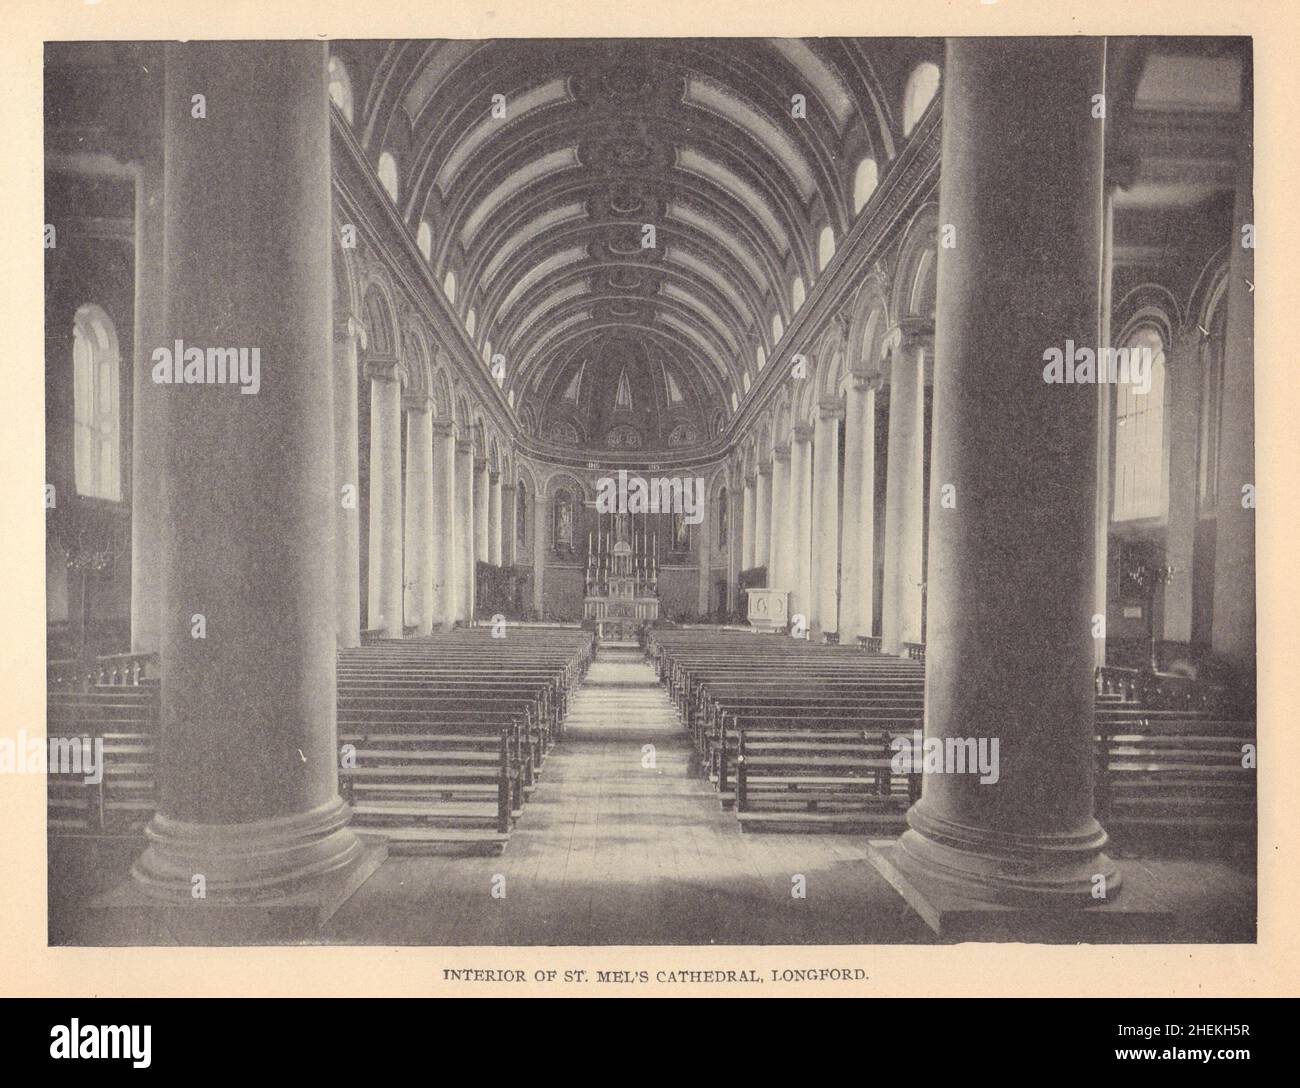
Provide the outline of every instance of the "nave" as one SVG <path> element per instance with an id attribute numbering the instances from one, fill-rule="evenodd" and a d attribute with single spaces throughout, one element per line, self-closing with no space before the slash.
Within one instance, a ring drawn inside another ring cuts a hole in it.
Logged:
<path id="1" fill-rule="evenodd" d="M 838 837 L 740 836 L 734 817 L 719 807 L 709 784 L 696 773 L 694 751 L 665 692 L 639 649 L 602 649 L 570 705 L 562 744 L 547 763 L 546 775 L 505 855 L 494 859 L 403 859 L 390 864 L 337 914 L 323 934 L 335 940 L 432 944 L 806 944 L 927 940 L 928 931 L 866 865 L 862 843 Z M 807 880 L 807 899 L 791 896 L 793 876 Z M 498 873 L 505 897 L 490 898 Z"/>
<path id="2" fill-rule="evenodd" d="M 105 745 L 106 785 L 50 782 L 52 932 L 91 943 L 123 932 L 246 943 L 291 931 L 318 940 L 372 885 L 412 866 L 476 900 L 483 866 L 568 854 L 593 774 L 609 775 L 666 822 L 596 821 L 593 873 L 636 868 L 623 837 L 652 842 L 636 892 L 673 911 L 669 834 L 718 829 L 716 869 L 747 872 L 763 851 L 863 851 L 843 879 L 868 902 L 881 884 L 942 934 L 945 910 L 1030 939 L 1036 921 L 1143 923 L 1160 939 L 1236 916 L 1253 901 L 1256 850 L 1252 88 L 1249 38 L 50 43 L 46 60 L 47 639 L 51 737 Z M 610 638 L 636 637 L 666 676 L 680 732 L 706 778 L 629 779 L 634 766 L 566 724 Z M 889 744 L 921 723 L 927 743 L 1001 745 L 1001 774 L 886 773 Z M 669 508 L 606 510 L 606 483 L 621 474 L 651 477 Z M 1181 856 L 1195 872 L 1152 908 L 1142 876 Z M 1237 893 L 1201 917 L 1200 884 Z M 598 875 L 555 894 L 595 903 Z M 515 941 L 559 914 L 538 901 Z M 580 914 L 602 933 L 617 898 Z M 859 916 L 835 890 L 836 933 Z M 767 935 L 793 921 L 757 909 Z M 1069 350 L 1068 378 L 1043 363 Z M 759 865 L 763 888 L 792 880 Z"/>

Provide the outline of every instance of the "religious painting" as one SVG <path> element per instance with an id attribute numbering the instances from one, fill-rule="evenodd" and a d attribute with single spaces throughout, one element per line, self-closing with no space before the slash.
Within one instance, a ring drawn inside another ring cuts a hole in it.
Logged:
<path id="1" fill-rule="evenodd" d="M 573 551 L 575 511 L 573 495 L 566 489 L 561 489 L 555 494 L 553 514 L 553 538 L 555 551 L 562 554 L 569 554 Z"/>
<path id="2" fill-rule="evenodd" d="M 678 512 L 673 515 L 673 540 L 672 551 L 680 553 L 684 553 L 690 551 L 690 526 L 686 519 L 685 513 Z"/>

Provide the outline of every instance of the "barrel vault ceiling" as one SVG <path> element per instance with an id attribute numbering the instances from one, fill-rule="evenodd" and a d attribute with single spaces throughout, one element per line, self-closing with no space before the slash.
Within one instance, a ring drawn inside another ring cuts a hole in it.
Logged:
<path id="1" fill-rule="evenodd" d="M 593 448 L 689 446 L 715 433 L 745 392 L 827 259 L 827 237 L 843 237 L 873 181 L 859 175 L 883 176 L 903 139 L 904 85 L 919 61 L 939 56 L 939 44 L 930 41 L 683 39 L 650 41 L 347 41 L 332 43 L 333 94 L 489 367 L 497 356 L 499 377 L 525 428 L 538 437 Z"/>

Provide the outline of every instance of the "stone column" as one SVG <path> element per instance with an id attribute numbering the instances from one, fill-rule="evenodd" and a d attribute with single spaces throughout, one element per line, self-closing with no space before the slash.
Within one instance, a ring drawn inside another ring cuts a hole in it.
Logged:
<path id="1" fill-rule="evenodd" d="M 503 566 L 513 567 L 515 563 L 517 524 L 517 500 L 516 481 L 503 475 L 500 489 L 501 523 L 501 561 Z"/>
<path id="2" fill-rule="evenodd" d="M 502 567 L 502 500 L 501 477 L 499 472 L 490 472 L 488 495 L 487 560 L 495 566 Z"/>
<path id="3" fill-rule="evenodd" d="M 1167 431 L 1169 438 L 1168 503 L 1165 564 L 1173 570 L 1163 589 L 1161 638 L 1186 644 L 1191 638 L 1193 609 L 1192 594 L 1192 567 L 1197 520 L 1201 368 L 1201 332 L 1194 326 L 1179 333 L 1167 354 L 1166 363 Z"/>
<path id="4" fill-rule="evenodd" d="M 533 528 L 533 608 L 539 618 L 543 615 L 544 605 L 544 581 L 546 540 L 548 533 L 546 525 L 546 499 L 539 491 L 534 497 Z"/>
<path id="5" fill-rule="evenodd" d="M 165 470 L 158 441 L 162 428 L 165 388 L 152 382 L 152 351 L 164 342 L 163 327 L 166 316 L 166 284 L 163 265 L 164 235 L 163 163 L 156 149 L 140 168 L 135 195 L 136 237 L 134 337 L 132 384 L 132 452 L 130 465 L 131 509 L 131 652 L 152 653 L 160 649 L 162 615 L 162 545 L 166 534 L 162 506 L 162 480 Z"/>
<path id="6" fill-rule="evenodd" d="M 407 420 L 405 551 L 405 582 L 406 618 L 421 636 L 431 633 L 433 619 L 434 572 L 433 543 L 433 493 L 432 400 L 426 395 L 411 395 L 404 398 Z"/>
<path id="7" fill-rule="evenodd" d="M 728 501 L 726 522 L 727 534 L 726 552 L 727 570 L 726 597 L 724 607 L 729 614 L 737 611 L 739 598 L 738 580 L 741 567 L 742 544 L 743 498 L 737 496 L 738 489 L 743 496 L 744 488 L 736 488 L 733 482 L 740 479 L 739 467 L 735 466 L 729 474 Z"/>
<path id="8" fill-rule="evenodd" d="M 458 572 L 457 618 L 468 624 L 473 616 L 475 584 L 475 536 L 473 492 L 474 488 L 475 462 L 472 442 L 458 439 L 456 446 L 455 488 L 456 496 L 456 560 Z"/>
<path id="9" fill-rule="evenodd" d="M 693 530 L 697 542 L 696 547 L 698 567 L 697 611 L 701 617 L 709 613 L 712 551 L 712 540 L 714 519 L 711 514 L 708 502 L 704 501 L 704 518 Z"/>
<path id="10" fill-rule="evenodd" d="M 365 362 L 365 372 L 371 382 L 371 420 L 369 478 L 369 581 L 368 626 L 389 638 L 401 638 L 403 634 L 403 566 L 401 436 L 401 371 L 396 359 L 372 357 Z"/>
<path id="11" fill-rule="evenodd" d="M 812 428 L 805 424 L 797 424 L 792 430 L 790 481 L 790 549 L 786 562 L 790 575 L 791 600 L 790 615 L 803 614 L 805 631 L 810 631 L 814 607 L 811 590 L 811 542 L 812 472 Z"/>
<path id="12" fill-rule="evenodd" d="M 748 570 L 757 565 L 755 561 L 756 547 L 755 534 L 756 476 L 747 476 L 744 481 L 742 507 L 741 546 L 741 570 Z"/>
<path id="13" fill-rule="evenodd" d="M 814 436 L 814 466 L 811 556 L 811 600 L 813 604 L 813 623 L 817 635 L 838 632 L 839 574 L 839 480 L 838 429 L 845 410 L 836 398 L 829 398 L 820 403 Z"/>
<path id="14" fill-rule="evenodd" d="M 491 484 L 488 463 L 485 457 L 477 457 L 474 463 L 473 496 L 475 559 L 486 562 L 490 560 L 489 543 L 490 495 Z"/>
<path id="15" fill-rule="evenodd" d="M 432 422 L 433 479 L 432 552 L 433 585 L 432 618 L 448 629 L 455 623 L 458 613 L 458 570 L 456 560 L 457 526 L 456 485 L 456 444 L 454 423 L 448 418 Z"/>
<path id="16" fill-rule="evenodd" d="M 1098 419 L 1096 431 L 1097 451 L 1097 491 L 1094 533 L 1094 622 L 1099 615 L 1102 619 L 1101 637 L 1093 637 L 1094 666 L 1104 666 L 1106 662 L 1106 642 L 1105 621 L 1108 609 L 1108 561 L 1112 476 L 1112 422 L 1115 387 L 1108 383 L 1097 383 Z M 1103 212 L 1101 287 L 1098 342 L 1100 351 L 1111 346 L 1111 308 L 1113 285 L 1113 244 L 1114 194 L 1112 185 L 1107 182 Z"/>
<path id="17" fill-rule="evenodd" d="M 771 504 L 773 472 L 771 463 L 760 464 L 757 473 L 754 540 L 754 567 L 767 567 L 767 586 L 772 588 L 774 573 L 771 568 L 770 540 Z"/>
<path id="18" fill-rule="evenodd" d="M 855 644 L 858 637 L 873 635 L 875 547 L 876 394 L 881 385 L 881 377 L 877 374 L 869 376 L 854 375 L 846 394 L 843 512 L 840 528 L 841 552 L 841 592 L 839 604 L 839 632 L 841 644 Z"/>
<path id="19" fill-rule="evenodd" d="M 924 559 L 924 410 L 926 337 L 919 326 L 909 325 L 896 328 L 891 353 L 888 453 L 886 472 L 886 496 L 882 630 L 882 650 L 887 653 L 900 653 L 904 642 L 920 642 Z"/>
<path id="20" fill-rule="evenodd" d="M 347 827 L 349 812 L 337 792 L 335 530 L 332 382 L 319 380 L 331 362 L 330 167 L 325 44 L 310 41 L 169 43 L 166 47 L 165 200 L 167 303 L 163 343 L 246 348 L 259 352 L 260 388 L 248 396 L 229 384 L 161 385 L 164 425 L 152 437 L 161 450 L 164 586 L 159 809 L 147 828 L 148 847 L 132 868 L 135 881 L 179 926 L 196 919 L 207 935 L 225 919 L 238 919 L 237 936 L 247 939 L 263 921 L 319 922 L 332 913 L 382 858 Z M 209 116 L 199 123 L 190 118 L 189 101 L 197 87 L 208 96 Z"/>
<path id="21" fill-rule="evenodd" d="M 336 531 L 335 544 L 336 572 L 336 634 L 339 647 L 354 647 L 360 645 L 359 452 L 359 436 L 357 415 L 358 349 L 365 345 L 365 333 L 360 321 L 351 315 L 335 315 L 333 345 L 333 400 Z"/>
<path id="22" fill-rule="evenodd" d="M 1043 381 L 1045 349 L 1092 342 L 1098 333 L 1103 129 L 1090 115 L 1090 102 L 1104 85 L 1104 39 L 948 39 L 939 220 L 954 225 L 959 245 L 938 250 L 933 479 L 955 487 L 956 508 L 932 508 L 925 739 L 998 738 L 1000 775 L 986 784 L 977 773 L 928 774 L 894 855 L 895 867 L 941 933 L 949 906 L 991 901 L 1046 909 L 1034 918 L 1057 918 L 1050 909 L 1102 904 L 1118 890 L 1118 872 L 1102 851 L 1107 839 L 1093 813 L 1093 556 L 1097 399 L 1072 387 Z M 1072 911 L 1070 926 L 1086 924 Z"/>
<path id="23" fill-rule="evenodd" d="M 789 549 L 792 538 L 790 531 L 790 446 L 786 444 L 776 447 L 773 452 L 771 498 L 769 514 L 769 584 L 772 588 L 787 591 L 792 589 L 789 568 Z"/>
<path id="24" fill-rule="evenodd" d="M 1212 648 L 1233 670 L 1231 681 L 1246 699 L 1254 700 L 1256 648 L 1255 519 L 1254 499 L 1246 497 L 1255 485 L 1253 334 L 1253 248 L 1245 247 L 1243 228 L 1253 224 L 1253 143 L 1250 128 L 1243 131 L 1230 250 L 1224 352 L 1215 543 L 1212 636 Z"/>

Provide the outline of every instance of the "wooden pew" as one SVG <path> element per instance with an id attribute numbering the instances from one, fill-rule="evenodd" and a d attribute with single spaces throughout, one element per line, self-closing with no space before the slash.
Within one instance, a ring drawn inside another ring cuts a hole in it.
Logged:
<path id="1" fill-rule="evenodd" d="M 81 745 L 102 744 L 102 763 L 98 769 L 98 783 L 88 783 L 82 774 L 50 773 L 47 778 L 47 824 L 50 835 L 102 838 L 139 835 L 157 807 L 157 782 L 158 690 L 154 687 L 143 689 L 104 686 L 83 691 L 53 689 L 47 695 L 47 737 Z"/>
<path id="2" fill-rule="evenodd" d="M 1254 760 L 1255 724 L 1252 720 L 1221 718 L 1206 712 L 1148 711 L 1130 707 L 1123 711 L 1098 711 L 1096 798 L 1097 817 L 1119 843 L 1177 846 L 1211 842 L 1226 848 L 1245 847 L 1253 843 L 1257 817 L 1257 792 Z"/>
<path id="3" fill-rule="evenodd" d="M 725 802 L 734 778 L 737 816 L 748 826 L 898 829 L 910 798 L 914 800 L 920 776 L 891 774 L 882 793 L 888 737 L 921 727 L 924 680 L 924 647 L 909 648 L 911 659 L 882 658 L 843 647 L 816 646 L 798 640 L 692 631 L 652 631 L 647 649 Z M 1098 813 L 1119 841 L 1137 837 L 1166 846 L 1192 837 L 1248 841 L 1256 824 L 1254 768 L 1243 765 L 1243 745 L 1254 744 L 1254 721 L 1222 712 L 1217 689 L 1204 690 L 1162 677 L 1158 685 L 1131 684 L 1099 671 L 1095 706 Z M 1133 700 L 1146 694 L 1159 705 L 1146 708 Z"/>
<path id="4" fill-rule="evenodd" d="M 735 806 L 741 829 L 869 831 L 873 833 L 897 833 L 904 829 L 906 809 L 920 796 L 920 774 L 894 772 L 890 731 L 853 730 L 826 731 L 814 720 L 805 728 L 790 730 L 741 729 L 738 734 Z"/>
<path id="5" fill-rule="evenodd" d="M 584 630 L 511 632 L 506 640 L 493 640 L 486 628 L 418 640 L 382 642 L 339 653 L 338 712 L 341 793 L 354 802 L 355 825 L 385 834 L 398 850 L 448 845 L 503 848 L 549 747 L 556 741 L 570 689 L 582 679 L 594 653 L 594 637 Z M 136 655 L 125 655 L 118 671 L 62 669 L 63 683 L 50 686 L 49 735 L 104 740 L 105 774 L 102 786 L 52 776 L 50 786 L 50 831 L 60 834 L 139 834 L 156 807 L 159 681 L 137 666 Z M 97 678 L 125 686 L 94 685 Z"/>
<path id="6" fill-rule="evenodd" d="M 398 641 L 373 640 L 363 647 L 340 651 L 338 713 L 340 742 L 346 746 L 340 777 L 358 827 L 387 835 L 392 849 L 410 852 L 455 845 L 502 849 L 541 773 L 548 752 L 558 740 L 569 693 L 585 673 L 594 652 L 594 636 L 582 630 L 508 629 L 505 639 L 494 639 L 485 627 Z"/>
<path id="7" fill-rule="evenodd" d="M 359 830 L 383 834 L 394 851 L 401 852 L 451 844 L 504 850 L 522 803 L 518 790 L 518 763 L 512 757 L 510 732 L 504 729 L 494 738 L 491 733 L 393 734 L 341 733 L 340 740 L 351 748 L 339 773 L 343 798 L 352 806 L 353 825 Z"/>

